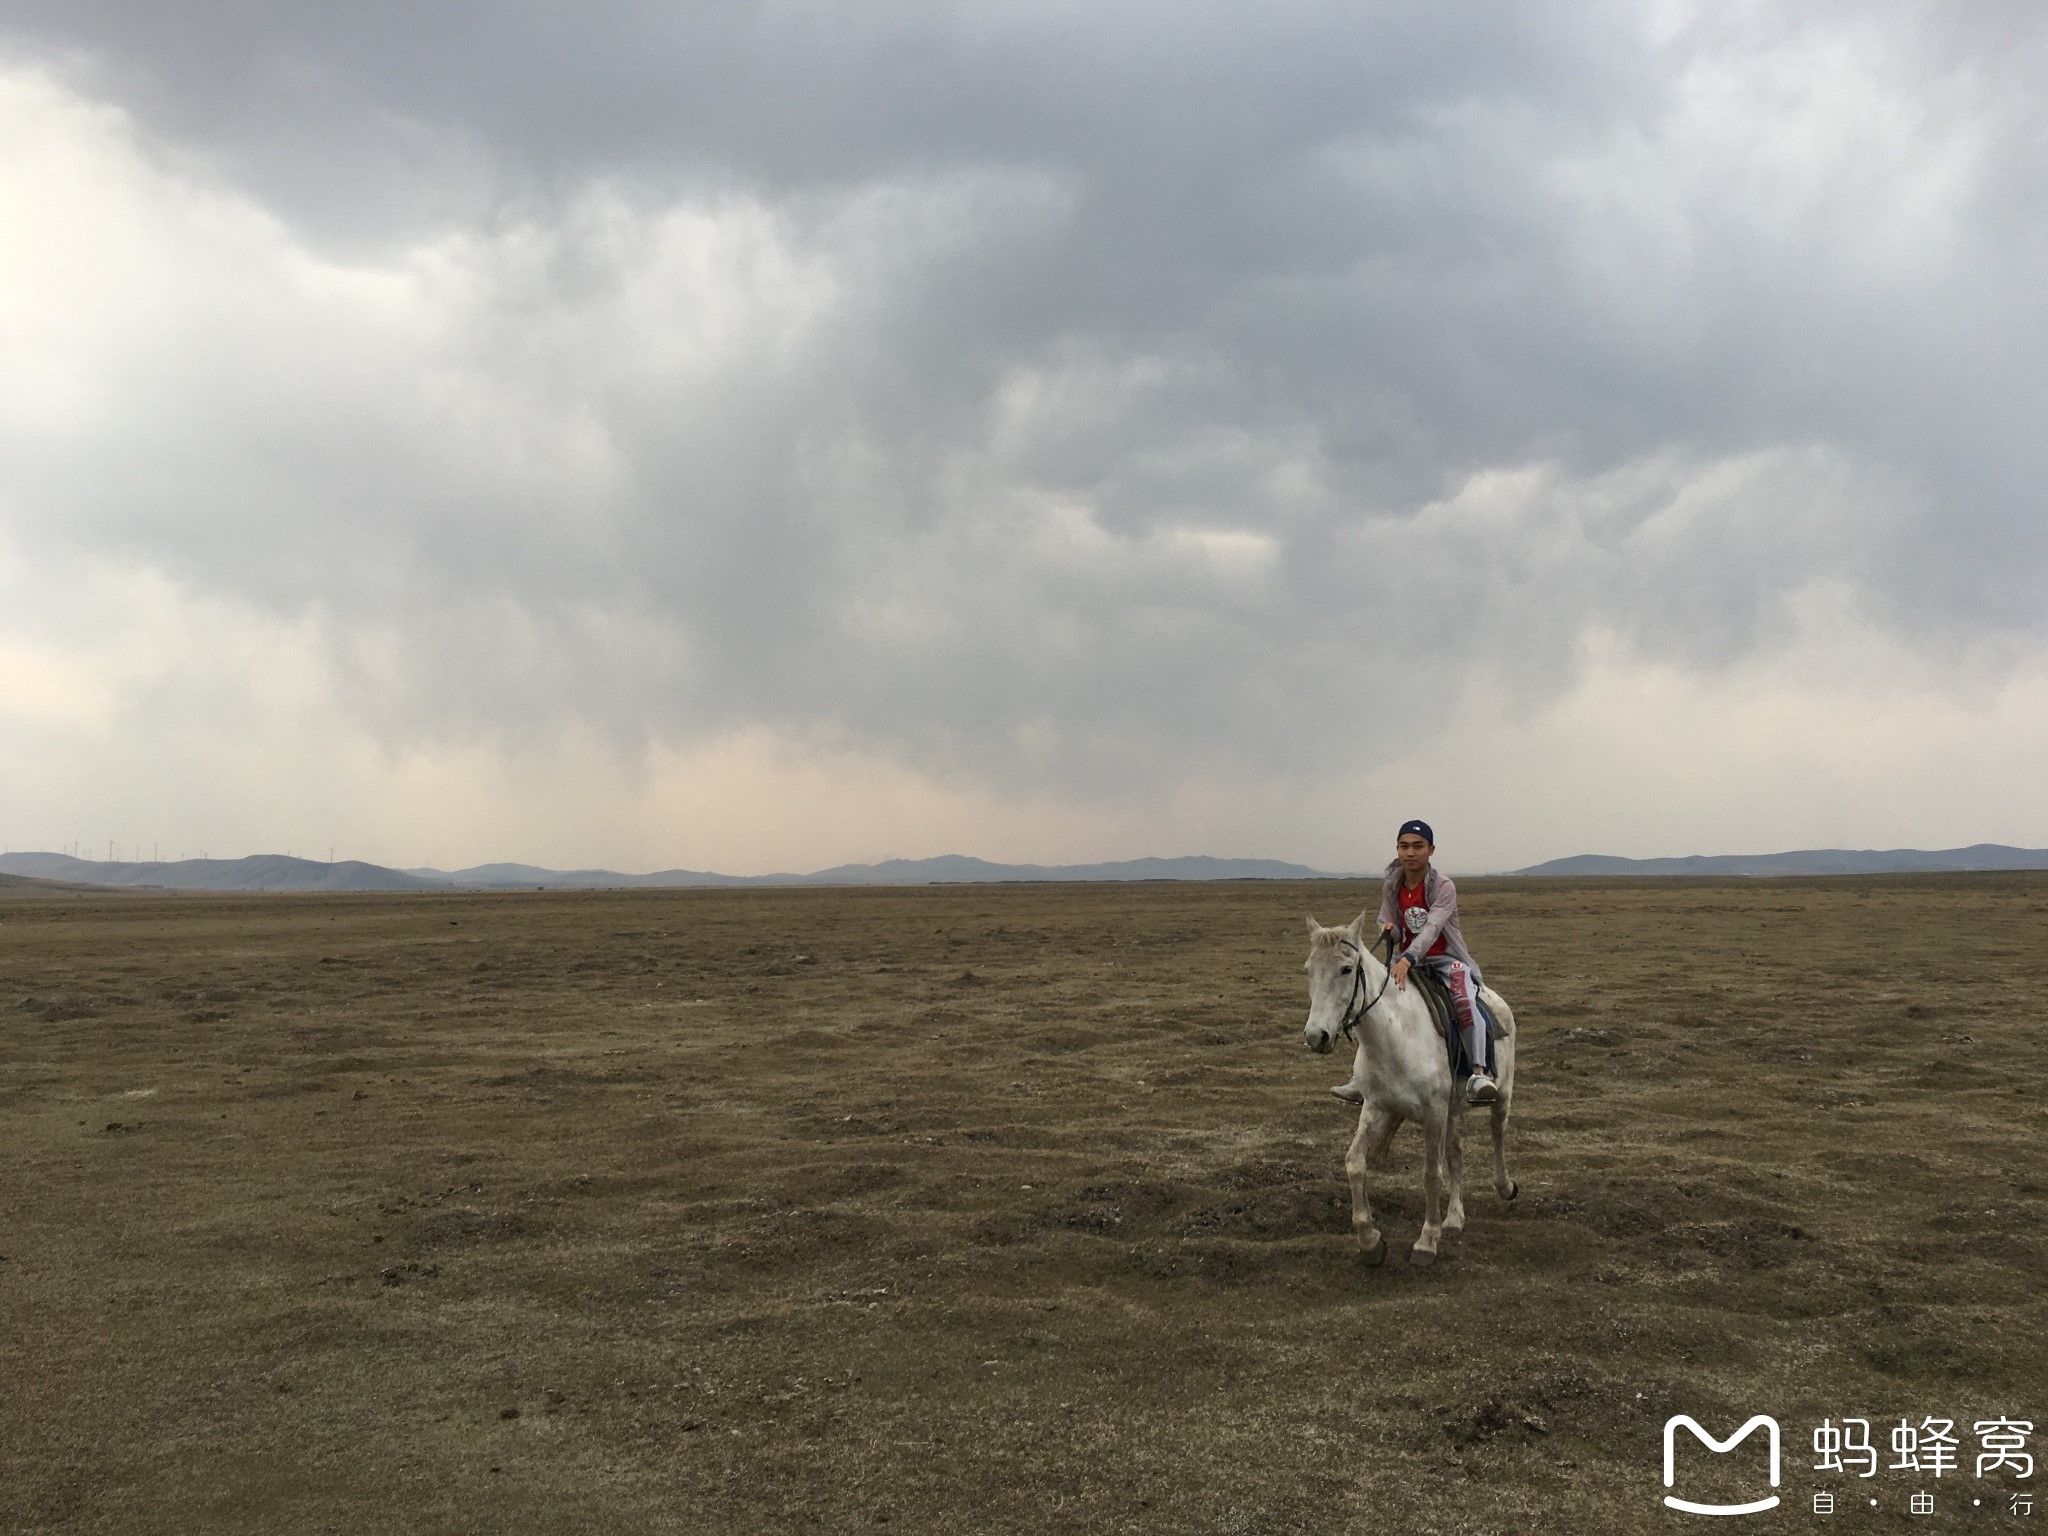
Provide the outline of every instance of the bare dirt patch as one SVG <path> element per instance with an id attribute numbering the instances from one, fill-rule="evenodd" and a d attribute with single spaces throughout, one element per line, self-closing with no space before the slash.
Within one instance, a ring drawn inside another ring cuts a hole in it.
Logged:
<path id="1" fill-rule="evenodd" d="M 1344 1065 L 1303 1051 L 1300 914 L 1348 919 L 1371 893 L 1330 883 L 353 897 L 0 897 L 0 1117 L 11 1165 L 0 1185 L 0 1529 L 103 1531 L 1311 1531 L 1520 1532 L 1661 1530 L 1659 1432 L 1668 1413 L 1782 1417 L 1790 1502 L 1811 1482 L 1798 1433 L 1825 1417 L 2041 1415 L 2048 1183 L 2040 1167 L 2048 877 L 1947 876 L 1833 881 L 1465 883 L 1467 929 L 1522 1025 L 1513 1206 L 1476 1187 L 1470 1229 L 1433 1273 L 1356 1267 L 1340 1160 L 1351 1117 L 1323 1091 Z M 1373 1185 L 1398 1255 L 1421 1215 L 1412 1129 Z"/>

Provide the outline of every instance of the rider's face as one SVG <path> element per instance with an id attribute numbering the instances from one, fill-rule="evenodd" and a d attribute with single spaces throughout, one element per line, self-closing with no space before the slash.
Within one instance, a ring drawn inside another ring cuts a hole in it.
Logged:
<path id="1" fill-rule="evenodd" d="M 1396 852 L 1404 872 L 1410 875 L 1420 874 L 1427 866 L 1434 846 L 1417 834 L 1407 833 L 1397 839 Z"/>

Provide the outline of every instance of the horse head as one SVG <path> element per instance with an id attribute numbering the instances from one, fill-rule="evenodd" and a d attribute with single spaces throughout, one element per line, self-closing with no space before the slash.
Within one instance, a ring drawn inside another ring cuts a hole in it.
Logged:
<path id="1" fill-rule="evenodd" d="M 1360 994 L 1362 980 L 1359 971 L 1365 946 L 1364 937 L 1370 914 L 1363 912 L 1346 927 L 1325 928 L 1310 915 L 1306 920 L 1311 947 L 1303 968 L 1309 979 L 1310 1007 L 1304 1034 L 1306 1045 L 1319 1055 L 1330 1052 Z"/>

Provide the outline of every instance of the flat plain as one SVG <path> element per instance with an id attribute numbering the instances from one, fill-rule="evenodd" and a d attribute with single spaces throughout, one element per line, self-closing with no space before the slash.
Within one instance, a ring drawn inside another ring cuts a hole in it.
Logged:
<path id="1" fill-rule="evenodd" d="M 1832 1489 L 1861 1530 L 1979 1529 L 2031 1480 L 1972 1476 L 1975 1420 L 2040 1416 L 2048 1377 L 2042 1028 L 2048 1024 L 2048 875 L 1821 880 L 1460 882 L 1467 935 L 1520 1022 L 1512 1206 L 1474 1180 L 1469 1230 L 1429 1272 L 1401 1263 L 1420 1216 L 1420 1145 L 1409 1127 L 1372 1186 L 1394 1261 L 1358 1267 L 1340 1158 L 1354 1117 L 1325 1093 L 1346 1063 L 1304 1050 L 1303 914 L 1348 921 L 1375 893 L 1343 882 L 290 897 L 0 893 L 0 1530 L 113 1532 L 1170 1531 L 1634 1532 L 1696 1526 L 1660 1508 L 1662 1425 L 1684 1411 L 1723 1434 L 1760 1411 L 1785 1424 L 1783 1527 Z M 1883 1465 L 1871 1479 L 1813 1470 L 1812 1428 L 1854 1414 L 1888 1424 L 1955 1420 L 1963 1464 L 1938 1482 Z M 1757 1471 L 1732 1454 L 1687 1471 L 1697 1497 L 1741 1496 Z M 1905 1512 L 1920 1487 L 1945 1500 L 1935 1522 Z"/>

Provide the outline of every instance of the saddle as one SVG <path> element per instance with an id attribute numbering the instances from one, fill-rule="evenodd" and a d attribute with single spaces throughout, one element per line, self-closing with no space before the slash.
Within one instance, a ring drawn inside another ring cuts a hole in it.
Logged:
<path id="1" fill-rule="evenodd" d="M 1463 1081 L 1471 1077 L 1472 1067 L 1459 1024 L 1455 1005 L 1447 985 L 1430 967 L 1419 965 L 1411 967 L 1409 979 L 1417 985 L 1445 1041 L 1454 1081 Z M 1474 1001 L 1485 1024 L 1486 1056 L 1485 1069 L 1489 1076 L 1497 1075 L 1493 1043 L 1500 1033 L 1498 1023 L 1475 989 Z"/>

